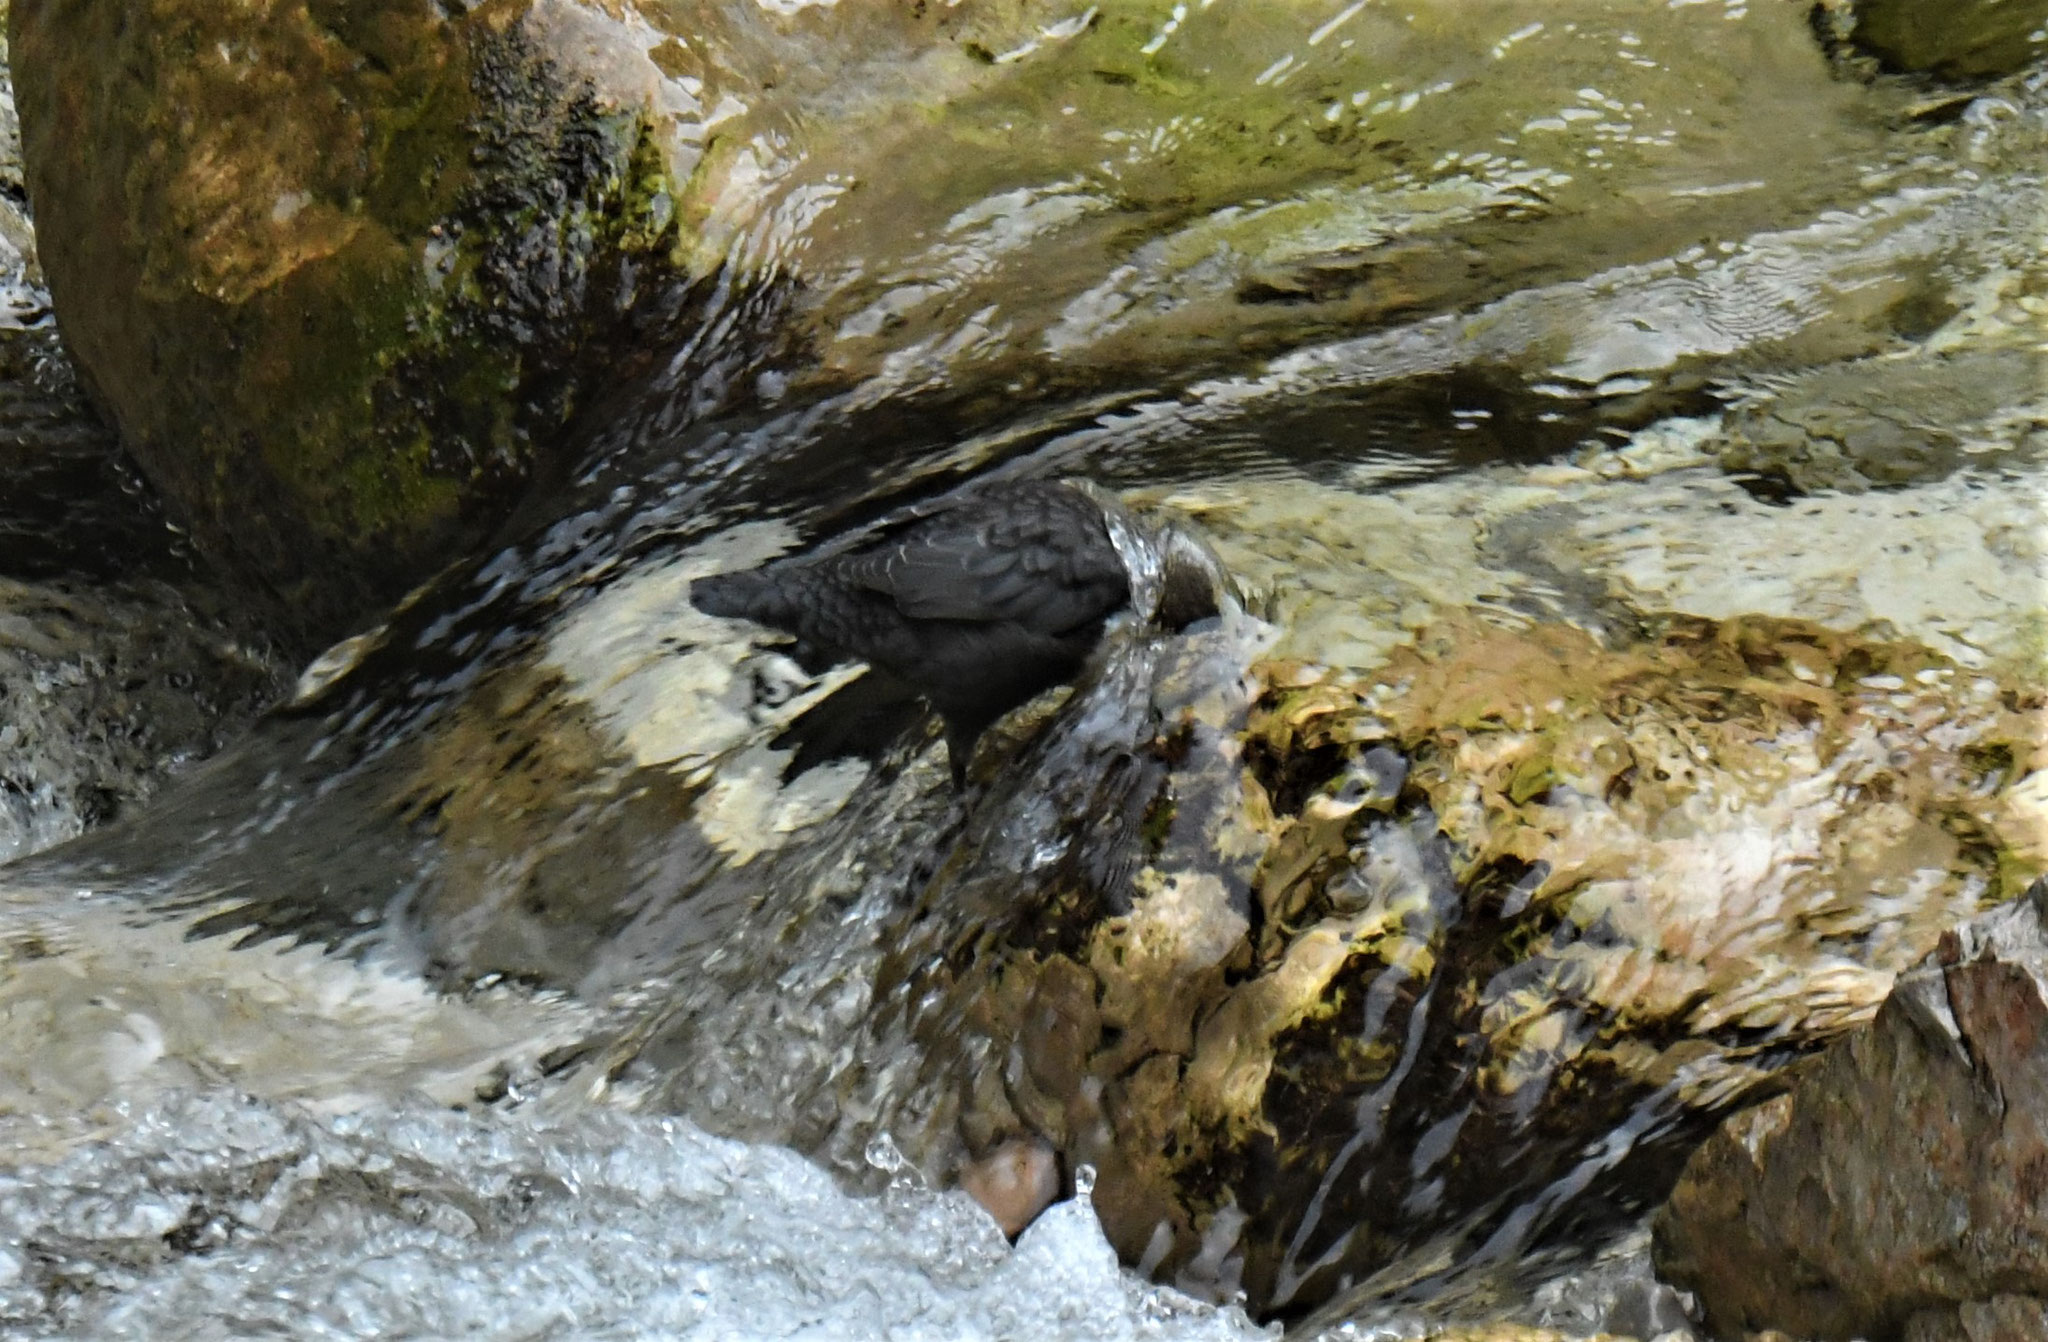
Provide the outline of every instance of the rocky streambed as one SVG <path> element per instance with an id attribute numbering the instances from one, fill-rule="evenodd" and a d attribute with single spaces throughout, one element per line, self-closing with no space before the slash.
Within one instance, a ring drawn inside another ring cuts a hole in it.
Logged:
<path id="1" fill-rule="evenodd" d="M 1922 1202 L 1836 1153 L 1824 1117 L 1908 1090 L 1886 1132 L 1925 1152 L 1945 1111 L 2031 1176 L 2010 1101 L 2033 1057 L 2024 893 L 2048 866 L 2043 526 L 2048 86 L 2019 6 L 1978 6 L 1939 39 L 1899 8 L 1606 7 L 795 6 L 167 9 L 118 32 L 119 78 L 86 78 L 111 9 L 17 2 L 11 21 L 40 254 L 17 247 L 20 433 L 0 533 L 10 598 L 0 649 L 19 859 L 0 871 L 0 1126 L 11 1146 L 0 1315 L 25 1335 L 196 1336 L 227 1317 L 305 1337 L 462 1326 L 600 1336 L 886 1331 L 938 1336 L 1244 1336 L 1256 1316 L 1315 1336 L 2006 1336 L 2042 1298 L 2027 1258 L 1981 1242 L 1915 1277 L 1897 1266 L 1967 1172 L 1931 1167 Z M 976 479 L 1070 474 L 1201 530 L 1245 600 L 1178 635 L 1119 625 L 1081 678 L 997 727 L 956 795 L 935 728 L 826 751 L 858 668 L 806 672 L 767 631 L 690 609 L 690 579 L 796 550 Z M 1059 1199 L 1012 1249 L 962 1187 L 1019 1224 Z M 292 650 L 346 634 L 285 687 Z"/>

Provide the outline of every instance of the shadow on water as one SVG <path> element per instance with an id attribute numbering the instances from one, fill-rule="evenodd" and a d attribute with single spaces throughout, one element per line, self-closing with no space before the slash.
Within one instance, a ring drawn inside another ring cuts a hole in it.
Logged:
<path id="1" fill-rule="evenodd" d="M 52 327 L 47 321 L 31 330 L 0 327 L 0 531 L 0 574 L 25 582 L 64 577 L 100 582 L 123 578 L 188 577 L 195 571 L 192 558 L 165 526 L 161 507 L 89 408 Z"/>

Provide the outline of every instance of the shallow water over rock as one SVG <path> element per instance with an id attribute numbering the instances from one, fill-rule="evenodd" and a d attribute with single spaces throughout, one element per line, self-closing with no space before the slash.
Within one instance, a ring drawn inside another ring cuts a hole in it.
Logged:
<path id="1" fill-rule="evenodd" d="M 818 338 L 807 360 L 759 350 L 751 409 L 709 415 L 674 371 L 640 378 L 580 431 L 581 463 L 506 533 L 308 668 L 275 711 L 129 815 L 0 871 L 0 1122 L 21 1155 L 0 1257 L 0 1318 L 34 1336 L 166 1336 L 172 1320 L 234 1316 L 312 1336 L 373 1336 L 427 1317 L 620 1337 L 898 1327 L 908 1335 L 1236 1336 L 1251 1325 L 1120 1274 L 1113 1263 L 1317 1328 L 1568 1314 L 1542 1287 L 1635 1225 L 1709 1121 L 1875 1005 L 1935 936 L 2048 866 L 2043 249 L 2048 93 L 2024 74 L 1964 102 L 1831 69 L 1798 23 L 1733 4 L 1508 24 L 1493 38 L 1349 5 L 1285 35 L 1239 13 L 1109 15 L 987 54 L 1023 83 L 967 97 L 931 145 L 906 131 L 790 155 L 791 183 L 858 156 L 867 184 L 846 209 L 774 216 L 813 277 L 789 319 Z M 822 730 L 851 668 L 810 676 L 763 631 L 688 609 L 690 578 L 788 553 L 975 478 L 1078 473 L 1202 529 L 1246 589 L 1245 607 L 1176 637 L 1120 625 L 1083 679 L 995 730 L 957 797 L 932 730 L 798 771 L 793 737 Z M 181 607 L 193 570 L 138 504 L 160 556 L 99 568 L 84 537 L 42 571 L 0 547 L 10 581 L 68 591 L 85 656 L 199 663 L 188 723 L 147 695 L 140 716 L 170 746 L 90 756 L 139 797 L 179 751 L 203 754 L 274 681 L 267 661 Z M 1012 1249 L 947 1187 L 966 1163 L 1022 1138 L 1057 1152 L 1064 1193 L 1094 1183 Z M 0 760 L 48 784 L 110 673 L 90 668 Z M 21 373 L 9 393 L 50 411 L 32 464 L 105 459 L 80 410 Z M 1030 80 L 1058 85 L 1081 62 L 1074 109 L 988 150 Z M 1234 102 L 1134 130 L 1139 98 L 1201 100 L 1226 71 Z M 16 846 L 41 847 L 95 818 L 53 793 Z M 61 658 L 6 626 L 8 648 L 44 685 Z M 853 1202 L 793 1155 L 727 1139 L 792 1147 L 883 1202 Z M 974 166 L 935 185 L 908 167 L 924 157 Z"/>

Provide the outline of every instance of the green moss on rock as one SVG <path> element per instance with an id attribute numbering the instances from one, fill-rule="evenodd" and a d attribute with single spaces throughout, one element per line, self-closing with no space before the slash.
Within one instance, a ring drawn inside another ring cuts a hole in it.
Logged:
<path id="1" fill-rule="evenodd" d="M 678 251 L 673 213 L 646 204 L 671 193 L 640 108 L 602 104 L 529 40 L 519 5 L 492 5 L 452 20 L 421 4 L 278 5 L 257 13 L 206 6 L 155 6 L 146 23 L 96 0 L 16 4 L 11 16 L 29 181 L 65 337 L 133 453 L 181 506 L 202 547 L 273 591 L 303 633 L 316 638 L 405 588 L 494 525 L 531 476 L 584 389 L 574 371 L 589 342 L 619 320 L 605 281 L 628 256 L 660 278 Z"/>
<path id="2" fill-rule="evenodd" d="M 1854 0 L 1853 40 L 1894 69 L 1929 72 L 1950 78 L 1980 78 L 2012 74 L 2048 54 L 2048 4 L 2040 0 Z"/>

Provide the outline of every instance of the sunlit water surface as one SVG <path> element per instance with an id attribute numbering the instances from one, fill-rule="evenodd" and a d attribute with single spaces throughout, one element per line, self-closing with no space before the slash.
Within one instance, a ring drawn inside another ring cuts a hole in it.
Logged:
<path id="1" fill-rule="evenodd" d="M 1086 179 L 1016 186 L 1059 158 L 1058 130 L 1025 144 L 1005 181 L 964 172 L 951 230 L 910 259 L 878 260 L 887 189 L 851 213 L 782 214 L 779 246 L 810 256 L 837 339 L 818 366 L 778 367 L 744 340 L 634 388 L 586 432 L 586 469 L 526 517 L 522 539 L 455 571 L 305 672 L 283 706 L 196 768 L 283 678 L 110 460 L 57 355 L 30 260 L 3 227 L 8 499 L 1 520 L 0 662 L 12 706 L 0 742 L 0 858 L 0 914 L 0 1320 L 19 1337 L 763 1336 L 1192 1338 L 1258 1335 L 1249 1320 L 1121 1269 L 1084 1196 L 1058 1205 L 1011 1247 L 964 1194 L 946 1191 L 914 1034 L 879 1026 L 875 985 L 942 853 L 961 889 L 1066 843 L 1062 798 L 1144 710 L 1206 713 L 1263 665 L 1368 681 L 1400 649 L 1463 620 L 1514 633 L 1560 625 L 1621 648 L 1658 618 L 1776 616 L 1925 646 L 1961 750 L 2010 685 L 2038 684 L 2044 638 L 2043 91 L 2036 77 L 1922 117 L 1925 89 L 1838 80 L 1734 2 L 1710 8 L 1726 37 L 1693 53 L 1702 98 L 1761 50 L 1811 84 L 1791 154 L 1588 85 L 1567 106 L 1518 109 L 1514 144 L 1455 110 L 1413 132 L 1412 165 L 1365 180 L 1224 181 L 1192 206 L 1155 200 L 1202 126 L 1119 127 L 1114 106 L 1081 109 L 1120 150 Z M 1177 644 L 1127 633 L 1070 701 L 995 744 L 975 812 L 963 816 L 930 736 L 795 773 L 777 736 L 852 674 L 809 679 L 756 632 L 687 609 L 690 577 L 770 557 L 970 477 L 1080 473 L 1196 520 L 1244 585 L 1249 608 Z M 1810 902 L 1811 836 L 1866 806 L 1843 765 L 1808 763 L 1788 736 L 1783 786 L 1617 842 L 1637 891 L 1713 965 L 1760 967 L 1726 1017 L 1753 1031 L 1834 1029 L 1868 1013 L 1915 940 L 1985 895 L 1939 863 L 1865 875 L 1884 898 L 1853 912 Z M 1601 1180 L 1777 1060 L 1737 1049 L 1631 1109 L 1552 1175 L 1507 1164 L 1499 1200 L 1437 1215 L 1336 1309 L 1403 1333 L 1436 1315 L 1600 1323 L 1613 1283 L 1567 1276 L 1603 1244 L 1638 1254 L 1629 1195 Z M 1383 18 L 1357 6 L 1215 30 L 1173 19 L 1143 41 L 1213 43 L 1307 132 L 1337 126 L 1331 156 L 1473 74 L 1355 93 L 1316 62 Z M 1662 60 L 1701 34 L 1660 18 L 1640 36 L 1604 25 L 1589 61 Z M 1172 1276 L 1193 1294 L 1229 1300 L 1233 1246 L 1225 1235 Z M 1780 967 L 1781 938 L 1826 916 L 1845 952 Z M 1562 24 L 1504 24 L 1491 60 L 1559 39 Z M 720 377 L 766 389 L 739 411 L 706 414 L 703 387 Z M 2048 800 L 2001 776 L 2013 842 Z M 1685 148 L 1603 196 L 1603 165 Z M 95 699 L 112 663 L 132 669 L 134 705 Z M 1052 59 L 1073 35 L 1053 25 L 1019 60 Z M 1557 212 L 1517 234 L 1513 203 Z M 55 551 L 25 541 L 65 516 Z M 732 332 L 762 314 L 730 295 Z M 1228 829 L 1189 839 L 1198 866 Z"/>

